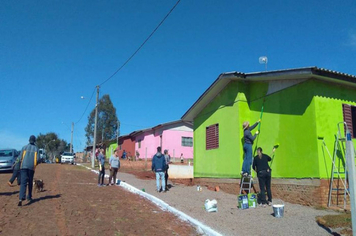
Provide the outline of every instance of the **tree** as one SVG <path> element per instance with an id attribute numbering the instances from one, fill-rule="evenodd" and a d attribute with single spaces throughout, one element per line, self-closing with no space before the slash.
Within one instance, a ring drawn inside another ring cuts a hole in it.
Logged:
<path id="1" fill-rule="evenodd" d="M 37 147 L 40 148 L 45 149 L 46 155 L 47 153 L 47 158 L 54 158 L 52 157 L 58 156 L 65 151 L 69 151 L 69 145 L 66 141 L 62 139 L 62 140 L 59 139 L 57 134 L 53 132 L 50 132 L 46 134 L 41 134 L 41 133 L 37 136 L 36 143 Z"/>
<path id="2" fill-rule="evenodd" d="M 97 132 L 96 143 L 104 142 L 110 140 L 114 139 L 118 134 L 117 130 L 120 124 L 116 114 L 116 110 L 111 100 L 109 95 L 105 94 L 98 102 L 98 113 L 97 128 Z M 92 145 L 94 137 L 95 115 L 95 110 L 94 108 L 88 117 L 88 123 L 85 129 L 87 140 L 87 145 Z"/>

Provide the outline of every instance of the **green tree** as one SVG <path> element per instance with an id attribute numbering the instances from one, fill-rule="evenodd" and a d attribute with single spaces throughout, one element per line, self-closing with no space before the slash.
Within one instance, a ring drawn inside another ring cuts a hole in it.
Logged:
<path id="1" fill-rule="evenodd" d="M 116 108 L 114 107 L 109 95 L 105 94 L 99 99 L 98 104 L 98 113 L 97 128 L 97 132 L 96 143 L 104 142 L 115 138 L 118 134 L 118 128 L 120 124 L 116 114 Z M 88 117 L 88 123 L 85 129 L 87 140 L 87 145 L 92 145 L 94 137 L 95 115 L 95 110 L 94 108 Z"/>
<path id="2" fill-rule="evenodd" d="M 57 134 L 53 132 L 50 132 L 46 134 L 41 134 L 41 133 L 37 136 L 36 143 L 37 147 L 40 148 L 45 149 L 46 154 L 48 159 L 51 159 L 57 156 L 58 156 L 65 151 L 69 151 L 69 145 L 65 140 L 61 139 L 59 139 Z"/>

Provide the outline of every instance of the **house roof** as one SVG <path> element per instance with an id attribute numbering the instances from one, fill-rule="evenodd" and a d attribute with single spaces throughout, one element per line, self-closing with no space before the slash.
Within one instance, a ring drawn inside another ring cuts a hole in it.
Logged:
<path id="1" fill-rule="evenodd" d="M 131 136 L 136 136 L 147 131 L 151 130 L 155 130 L 160 128 L 164 128 L 164 127 L 181 123 L 185 124 L 190 127 L 192 128 L 193 126 L 191 122 L 187 121 L 179 120 L 175 120 L 177 121 L 173 121 L 165 123 L 159 124 L 153 127 L 140 130 L 134 131 L 128 135 Z"/>
<path id="2" fill-rule="evenodd" d="M 188 110 L 181 118 L 183 121 L 192 122 L 195 117 L 223 90 L 226 86 L 226 85 L 232 81 L 259 81 L 299 79 L 306 79 L 313 78 L 345 85 L 356 87 L 356 76 L 334 71 L 316 67 L 306 67 L 302 68 L 290 69 L 271 71 L 259 72 L 248 73 L 236 72 L 228 72 L 220 74 L 218 77 L 198 99 Z"/>

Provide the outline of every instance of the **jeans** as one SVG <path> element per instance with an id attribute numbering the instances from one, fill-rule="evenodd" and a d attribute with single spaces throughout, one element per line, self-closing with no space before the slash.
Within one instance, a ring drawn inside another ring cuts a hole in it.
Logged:
<path id="1" fill-rule="evenodd" d="M 252 156 L 252 144 L 249 144 L 245 143 L 243 147 L 244 153 L 244 158 L 242 168 L 242 172 L 245 173 L 251 174 Z"/>
<path id="2" fill-rule="evenodd" d="M 105 168 L 103 164 L 101 170 L 101 172 L 99 169 L 98 184 L 100 184 L 100 179 L 101 181 L 102 186 L 104 183 L 105 172 Z"/>
<path id="3" fill-rule="evenodd" d="M 112 167 L 110 171 L 109 182 L 110 185 L 111 183 L 112 177 L 114 181 L 113 184 L 116 184 L 116 178 L 118 170 L 118 168 L 114 168 Z"/>
<path id="4" fill-rule="evenodd" d="M 32 192 L 33 182 L 34 170 L 26 169 L 22 169 L 20 170 L 21 176 L 21 183 L 19 196 L 19 200 L 25 200 L 26 198 L 26 188 L 28 185 L 28 191 L 27 200 L 33 199 L 32 198 Z"/>
<path id="5" fill-rule="evenodd" d="M 166 190 L 165 181 L 165 173 L 163 172 L 156 172 L 156 183 L 157 191 L 160 191 L 160 179 L 163 181 L 161 181 L 162 183 L 162 191 L 165 191 Z"/>
<path id="6" fill-rule="evenodd" d="M 267 191 L 268 201 L 271 202 L 272 202 L 271 185 L 271 170 L 268 171 L 268 172 L 265 170 L 261 170 L 263 171 L 259 171 L 257 176 L 258 176 L 259 185 L 260 189 L 261 197 L 261 203 L 263 204 L 267 204 L 265 193 L 266 189 Z"/>
<path id="7" fill-rule="evenodd" d="M 20 185 L 21 183 L 21 177 L 20 170 L 15 168 L 13 171 L 12 177 L 11 177 L 9 181 L 12 185 L 13 183 L 17 177 L 17 184 Z"/>

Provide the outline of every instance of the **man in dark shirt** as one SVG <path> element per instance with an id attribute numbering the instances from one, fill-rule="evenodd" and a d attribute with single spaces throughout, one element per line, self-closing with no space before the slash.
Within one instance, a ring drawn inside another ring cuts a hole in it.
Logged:
<path id="1" fill-rule="evenodd" d="M 268 162 L 272 160 L 270 156 L 267 155 L 262 153 L 262 148 L 258 146 L 257 151 L 257 156 L 254 157 L 253 165 L 253 169 L 257 172 L 257 175 L 259 183 L 261 198 L 261 203 L 264 208 L 267 204 L 272 205 L 271 183 L 271 170 L 268 164 Z M 266 189 L 267 191 L 268 202 L 267 203 L 265 193 Z M 275 148 L 274 147 L 273 150 L 273 154 L 275 150 Z"/>

